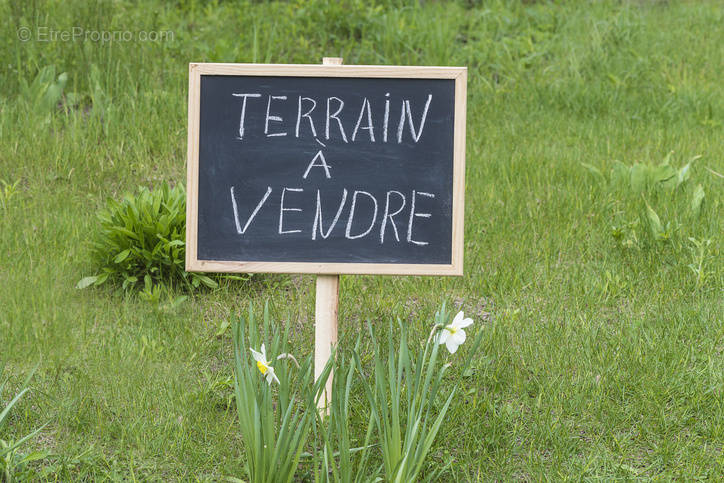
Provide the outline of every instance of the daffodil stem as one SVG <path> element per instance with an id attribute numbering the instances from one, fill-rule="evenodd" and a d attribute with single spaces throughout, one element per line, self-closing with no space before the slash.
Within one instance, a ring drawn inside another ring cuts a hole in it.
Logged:
<path id="1" fill-rule="evenodd" d="M 300 367 L 299 363 L 293 355 L 288 353 L 283 353 L 278 356 L 277 357 L 277 361 L 278 360 L 286 359 L 291 360 L 296 366 L 298 370 Z"/>

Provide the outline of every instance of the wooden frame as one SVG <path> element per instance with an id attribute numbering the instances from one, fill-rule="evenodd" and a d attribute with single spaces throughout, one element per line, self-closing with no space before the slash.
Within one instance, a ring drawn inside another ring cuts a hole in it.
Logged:
<path id="1" fill-rule="evenodd" d="M 187 185 L 186 270 L 194 272 L 279 273 L 350 274 L 401 275 L 438 275 L 459 276 L 463 274 L 464 228 L 465 129 L 466 123 L 467 67 L 394 66 L 262 64 L 190 63 L 189 69 Z M 455 86 L 453 169 L 452 251 L 450 264 L 339 263 L 213 261 L 197 259 L 198 203 L 200 93 L 202 75 L 257 76 L 308 77 L 397 78 L 454 79 Z"/>

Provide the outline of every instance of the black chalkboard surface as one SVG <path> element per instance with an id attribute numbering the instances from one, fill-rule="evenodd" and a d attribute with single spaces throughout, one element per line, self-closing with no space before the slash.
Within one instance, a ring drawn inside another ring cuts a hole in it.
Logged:
<path id="1" fill-rule="evenodd" d="M 271 66 L 262 69 L 241 65 L 231 73 L 213 68 L 217 64 L 193 64 L 207 69 L 206 73 L 192 70 L 189 129 L 189 186 L 190 222 L 191 270 L 216 271 L 267 271 L 333 273 L 459 273 L 462 268 L 462 233 L 455 233 L 456 203 L 461 203 L 460 134 L 460 96 L 460 69 L 445 70 L 447 78 L 435 71 L 409 78 L 392 68 L 341 66 L 286 66 L 297 75 L 281 74 Z"/>

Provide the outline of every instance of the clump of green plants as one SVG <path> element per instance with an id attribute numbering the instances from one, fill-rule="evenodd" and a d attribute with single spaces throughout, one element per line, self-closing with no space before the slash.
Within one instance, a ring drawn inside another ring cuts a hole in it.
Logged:
<path id="1" fill-rule="evenodd" d="M 56 71 L 55 66 L 51 65 L 41 68 L 33 80 L 29 82 L 24 78 L 19 78 L 20 86 L 20 96 L 21 102 L 24 102 L 27 109 L 39 115 L 48 115 L 60 106 L 64 102 L 71 105 L 76 103 L 78 96 L 74 93 L 66 93 L 65 88 L 68 81 L 68 74 L 64 72 L 56 76 Z"/>
<path id="2" fill-rule="evenodd" d="M 0 479 L 5 482 L 9 483 L 16 480 L 22 473 L 28 463 L 45 458 L 48 454 L 44 452 L 32 452 L 27 454 L 23 454 L 19 452 L 20 447 L 29 440 L 36 436 L 44 427 L 39 428 L 24 436 L 17 439 L 11 439 L 5 435 L 5 428 L 7 424 L 7 418 L 11 410 L 29 389 L 27 386 L 35 371 L 35 368 L 27 377 L 24 382 L 21 389 L 5 406 L 0 412 Z M 0 364 L 0 401 L 3 401 L 3 393 L 8 380 L 3 378 L 4 366 Z"/>
<path id="3" fill-rule="evenodd" d="M 374 481 L 380 481 L 378 476 L 382 470 L 382 466 L 373 464 L 370 451 L 378 445 L 372 442 L 375 421 L 372 413 L 367 410 L 367 424 L 363 439 L 353 431 L 351 420 L 351 407 L 358 406 L 360 401 L 353 400 L 353 387 L 358 380 L 357 375 L 359 366 L 353 354 L 359 354 L 359 349 L 361 337 L 358 337 L 352 357 L 345 357 L 345 353 L 339 352 L 334 356 L 332 381 L 331 400 L 325 401 L 328 414 L 323 418 L 324 412 L 319 411 L 314 430 L 322 438 L 313 453 L 304 453 L 314 461 L 314 481 L 321 481 L 339 483 L 360 483 Z"/>
<path id="4" fill-rule="evenodd" d="M 330 363 L 315 384 L 311 357 L 304 359 L 301 364 L 287 351 L 287 335 L 271 322 L 268 306 L 264 310 L 261 332 L 257 327 L 253 311 L 250 307 L 248 318 L 241 318 L 233 333 L 235 361 L 235 393 L 238 415 L 246 456 L 245 468 L 249 482 L 291 482 L 297 469 L 315 417 L 317 400 L 331 368 Z"/>
<path id="5" fill-rule="evenodd" d="M 355 356 L 378 435 L 386 481 L 402 482 L 423 480 L 436 481 L 453 462 L 449 461 L 424 476 L 425 461 L 446 418 L 447 412 L 458 388 L 454 383 L 449 391 L 445 387 L 445 375 L 452 362 L 439 364 L 439 347 L 444 344 L 449 353 L 453 355 L 466 340 L 465 328 L 474 323 L 460 311 L 449 323 L 449 316 L 444 304 L 435 316 L 435 322 L 422 350 L 422 354 L 417 354 L 402 323 L 398 323 L 402 336 L 398 347 L 392 339 L 392 323 L 390 327 L 386 351 L 377 345 L 377 338 L 370 325 L 369 331 L 373 346 L 373 377 L 365 378 L 359 353 L 355 351 Z M 481 331 L 473 343 L 473 353 L 480 344 Z M 440 406 L 436 404 L 438 399 L 445 402 Z"/>
<path id="6" fill-rule="evenodd" d="M 702 157 L 699 155 L 695 156 L 679 169 L 670 164 L 674 152 L 670 152 L 660 164 L 656 165 L 637 163 L 629 166 L 619 161 L 615 162 L 611 172 L 610 183 L 619 188 L 628 189 L 634 192 L 639 193 L 652 189 L 675 190 L 690 178 L 692 163 Z"/>
<path id="7" fill-rule="evenodd" d="M 78 289 L 93 285 L 97 286 L 109 281 L 119 282 L 125 290 L 142 286 L 153 296 L 152 287 L 158 285 L 192 290 L 203 286 L 216 289 L 218 283 L 205 274 L 185 272 L 185 225 L 186 219 L 185 188 L 180 184 L 172 188 L 165 182 L 154 190 L 142 186 L 135 195 L 128 194 L 120 201 L 109 199 L 105 208 L 98 213 L 99 229 L 91 246 L 91 258 L 99 270 L 97 274 L 83 278 L 77 284 Z"/>
<path id="8" fill-rule="evenodd" d="M 9 183 L 2 179 L 0 179 L 0 198 L 0 209 L 6 210 L 8 206 L 10 201 L 17 193 L 17 188 L 20 181 L 15 181 L 13 184 Z"/>
<path id="9" fill-rule="evenodd" d="M 615 240 L 623 246 L 628 248 L 640 246 L 641 235 L 645 235 L 655 243 L 668 243 L 680 229 L 683 216 L 693 220 L 700 214 L 705 197 L 705 193 L 701 184 L 697 184 L 693 190 L 685 190 L 686 183 L 690 179 L 694 162 L 702 156 L 698 155 L 688 160 L 684 165 L 678 168 L 672 165 L 672 151 L 658 164 L 633 163 L 631 166 L 615 160 L 608 176 L 591 164 L 582 163 L 583 167 L 603 186 L 609 189 L 613 195 L 631 199 L 640 206 L 638 219 L 618 220 L 611 228 L 611 233 Z M 654 207 L 654 200 L 658 200 L 660 204 L 672 206 L 677 216 L 664 220 Z M 674 201 L 684 197 L 688 202 L 688 207 Z M 641 232 L 637 232 L 637 227 L 641 227 Z"/>
<path id="10" fill-rule="evenodd" d="M 586 163 L 580 163 L 596 180 L 613 188 L 638 194 L 657 189 L 672 190 L 679 188 L 690 178 L 692 165 L 701 155 L 694 156 L 685 165 L 678 169 L 671 165 L 671 160 L 674 152 L 669 152 L 659 165 L 647 164 L 637 162 L 629 166 L 620 161 L 614 161 L 608 177 L 596 167 Z"/>
<path id="11" fill-rule="evenodd" d="M 382 480 L 400 482 L 438 479 L 453 461 L 432 469 L 426 467 L 426 460 L 445 421 L 448 410 L 458 389 L 458 383 L 449 381 L 445 374 L 453 362 L 441 363 L 440 348 L 443 344 L 451 355 L 467 340 L 465 329 L 474 323 L 460 312 L 450 321 L 444 305 L 436 314 L 427 341 L 421 346 L 412 342 L 403 325 L 398 323 L 401 332 L 400 343 L 395 342 L 393 324 L 389 326 L 386 349 L 378 345 L 376 332 L 369 326 L 372 353 L 372 368 L 364 367 L 369 357 L 360 354 L 360 337 L 349 357 L 335 350 L 315 382 L 311 356 L 299 363 L 288 351 L 287 335 L 271 322 L 267 306 L 259 331 L 252 311 L 234 327 L 235 397 L 246 456 L 246 471 L 249 482 L 290 481 L 299 476 L 298 469 L 301 459 L 312 460 L 314 481 L 345 483 Z M 367 424 L 364 433 L 350 423 L 350 407 L 366 415 Z M 325 382 L 333 371 L 330 400 L 325 409 L 318 409 L 316 404 L 323 395 Z M 355 382 L 361 386 L 367 406 L 350 399 Z M 473 342 L 473 352 L 480 346 L 482 331 Z M 475 357 L 468 357 L 462 364 L 462 373 Z M 313 451 L 302 451 L 307 443 L 313 444 Z M 379 459 L 372 456 L 375 448 L 379 449 Z"/>
<path id="12" fill-rule="evenodd" d="M 692 263 L 687 266 L 695 276 L 696 288 L 698 289 L 705 285 L 707 279 L 711 275 L 707 268 L 706 262 L 709 257 L 707 253 L 711 244 L 712 239 L 699 240 L 690 236 L 688 239 L 691 244 L 689 248 L 691 252 Z"/>

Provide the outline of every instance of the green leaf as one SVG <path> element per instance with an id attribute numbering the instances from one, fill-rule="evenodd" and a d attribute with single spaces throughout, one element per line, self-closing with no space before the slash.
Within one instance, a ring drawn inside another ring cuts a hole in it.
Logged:
<path id="1" fill-rule="evenodd" d="M 614 164 L 611 170 L 611 183 L 617 187 L 622 187 L 628 183 L 630 178 L 630 167 L 619 161 L 614 161 Z"/>
<path id="2" fill-rule="evenodd" d="M 230 326 L 230 324 L 227 320 L 223 320 L 215 334 L 215 337 L 221 337 L 226 331 Z"/>
<path id="3" fill-rule="evenodd" d="M 690 175 L 690 167 L 691 163 L 688 163 L 680 169 L 677 173 L 677 181 L 676 185 L 677 187 L 684 183 L 685 181 L 689 179 Z"/>
<path id="4" fill-rule="evenodd" d="M 118 264 L 125 260 L 130 255 L 131 251 L 130 249 L 126 249 L 116 255 L 114 259 L 114 262 Z"/>
<path id="5" fill-rule="evenodd" d="M 646 201 L 646 214 L 649 228 L 654 238 L 659 239 L 661 238 L 663 233 L 664 233 L 664 229 L 657 213 L 652 209 L 650 205 Z"/>
<path id="6" fill-rule="evenodd" d="M 196 277 L 205 285 L 210 288 L 216 288 L 218 287 L 218 283 L 207 276 L 199 274 L 196 274 Z"/>
<path id="7" fill-rule="evenodd" d="M 30 462 L 37 461 L 44 459 L 50 454 L 48 451 L 34 451 L 22 457 L 23 458 L 17 462 L 20 464 L 25 464 Z"/>
<path id="8" fill-rule="evenodd" d="M 76 288 L 79 289 L 83 289 L 93 284 L 97 281 L 99 277 L 97 276 L 89 276 L 83 278 L 76 284 Z"/>
<path id="9" fill-rule="evenodd" d="M 693 215 L 698 215 L 701 209 L 701 207 L 705 197 L 705 193 L 701 184 L 698 184 L 695 189 L 692 198 L 690 206 L 691 211 Z"/>
<path id="10" fill-rule="evenodd" d="M 126 228 L 121 226 L 114 226 L 112 229 L 116 231 L 125 235 L 134 240 L 138 240 L 139 238 L 137 234 Z"/>
<path id="11" fill-rule="evenodd" d="M 646 187 L 648 183 L 649 175 L 649 167 L 645 165 L 639 163 L 635 163 L 630 169 L 630 181 L 631 187 L 635 192 L 639 192 L 643 191 Z"/>
<path id="12" fill-rule="evenodd" d="M 6 454 L 12 451 L 37 435 L 43 429 L 47 426 L 47 422 L 46 424 L 37 429 L 18 440 L 13 442 L 8 446 L 4 448 L 0 449 L 0 457 L 2 457 Z"/>
<path id="13" fill-rule="evenodd" d="M 134 286 L 138 280 L 139 279 L 135 276 L 130 276 L 126 275 L 124 280 L 122 286 L 125 289 L 130 286 Z"/>
<path id="14" fill-rule="evenodd" d="M 175 308 L 179 306 L 188 299 L 188 296 L 184 295 L 179 295 L 181 296 L 176 297 L 171 304 L 171 308 Z"/>
<path id="15" fill-rule="evenodd" d="M 223 276 L 223 278 L 227 280 L 231 280 L 246 281 L 250 279 L 249 275 L 244 276 L 228 274 Z"/>
<path id="16" fill-rule="evenodd" d="M 0 411 L 0 422 L 1 424 L 4 420 L 6 416 L 17 402 L 29 389 L 25 388 L 14 397 L 7 405 L 1 413 Z"/>
<path id="17" fill-rule="evenodd" d="M 599 181 L 601 182 L 605 181 L 605 178 L 599 169 L 587 163 L 581 163 L 582 166 L 592 175 Z"/>
<path id="18" fill-rule="evenodd" d="M 656 167 L 651 169 L 653 181 L 662 185 L 663 187 L 671 189 L 676 187 L 677 183 L 677 171 L 673 168 L 668 164 L 662 164 Z"/>
<path id="19" fill-rule="evenodd" d="M 669 151 L 665 157 L 660 165 L 661 166 L 669 166 L 670 164 L 671 159 L 674 153 L 674 151 Z"/>

